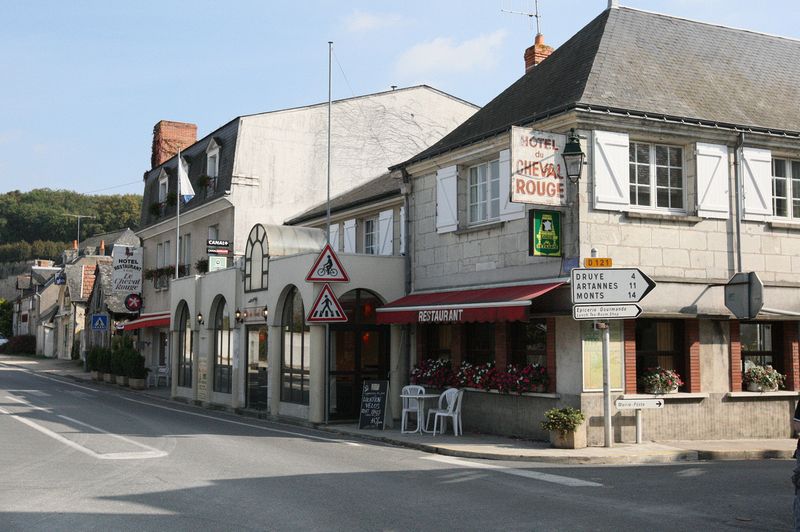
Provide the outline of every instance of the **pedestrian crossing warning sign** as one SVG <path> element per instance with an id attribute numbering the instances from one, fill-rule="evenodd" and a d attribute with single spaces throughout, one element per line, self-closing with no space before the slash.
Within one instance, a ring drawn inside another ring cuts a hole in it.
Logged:
<path id="1" fill-rule="evenodd" d="M 311 309 L 306 321 L 310 323 L 344 322 L 348 321 L 345 312 L 336 298 L 329 284 L 325 283 L 322 289 Z"/>

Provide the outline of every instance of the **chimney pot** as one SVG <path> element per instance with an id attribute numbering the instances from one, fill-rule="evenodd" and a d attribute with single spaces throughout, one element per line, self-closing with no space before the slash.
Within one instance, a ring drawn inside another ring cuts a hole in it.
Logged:
<path id="1" fill-rule="evenodd" d="M 79 249 L 78 248 L 78 242 L 77 240 L 73 240 L 73 245 L 72 249 L 75 250 Z"/>
<path id="2" fill-rule="evenodd" d="M 525 50 L 524 58 L 525 62 L 525 71 L 526 73 L 539 64 L 552 54 L 553 48 L 544 43 L 544 38 L 543 34 L 539 33 L 535 36 L 535 41 L 533 45 Z"/>
<path id="3" fill-rule="evenodd" d="M 99 255 L 105 255 L 105 245 L 104 240 L 101 240 L 100 245 Z"/>

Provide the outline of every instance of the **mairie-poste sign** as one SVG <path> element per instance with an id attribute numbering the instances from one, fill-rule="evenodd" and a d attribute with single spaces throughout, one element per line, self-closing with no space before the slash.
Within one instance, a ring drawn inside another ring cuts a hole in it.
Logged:
<path id="1" fill-rule="evenodd" d="M 566 204 L 565 187 L 566 177 L 562 155 L 566 141 L 565 135 L 539 131 L 528 128 L 512 127 L 511 136 L 511 202 L 551 206 L 562 206 Z"/>

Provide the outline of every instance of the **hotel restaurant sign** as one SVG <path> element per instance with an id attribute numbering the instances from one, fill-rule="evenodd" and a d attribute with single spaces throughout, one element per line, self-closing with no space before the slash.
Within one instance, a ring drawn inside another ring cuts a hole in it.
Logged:
<path id="1" fill-rule="evenodd" d="M 551 206 L 566 206 L 565 186 L 566 176 L 562 155 L 567 136 L 558 134 L 539 131 L 528 128 L 512 127 L 511 136 L 511 202 Z"/>

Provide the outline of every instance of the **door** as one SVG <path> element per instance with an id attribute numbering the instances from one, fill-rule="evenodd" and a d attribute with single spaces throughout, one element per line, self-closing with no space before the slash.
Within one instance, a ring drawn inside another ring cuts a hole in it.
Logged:
<path id="1" fill-rule="evenodd" d="M 268 334 L 266 325 L 247 326 L 247 349 L 246 353 L 247 361 L 246 385 L 247 407 L 259 410 L 266 410 L 268 406 L 268 371 L 267 342 Z"/>

